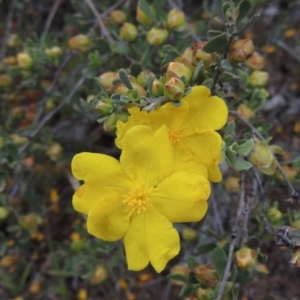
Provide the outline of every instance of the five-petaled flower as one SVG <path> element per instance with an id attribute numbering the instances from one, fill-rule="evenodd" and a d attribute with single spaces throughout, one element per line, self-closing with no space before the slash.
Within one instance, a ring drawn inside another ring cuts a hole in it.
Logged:
<path id="1" fill-rule="evenodd" d="M 127 130 L 122 139 L 122 146 L 123 150 L 119 161 L 107 155 L 91 153 L 80 153 L 73 158 L 72 165 L 73 176 L 85 182 L 75 193 L 73 199 L 74 208 L 81 213 L 88 215 L 87 226 L 89 233 L 101 239 L 108 241 L 114 241 L 124 238 L 124 243 L 129 270 L 140 270 L 146 267 L 150 262 L 157 272 L 161 272 L 169 260 L 178 254 L 180 247 L 178 232 L 173 228 L 172 223 L 179 222 L 191 222 L 201 220 L 207 211 L 207 200 L 210 194 L 210 187 L 207 177 L 207 170 L 199 163 L 198 174 L 182 171 L 174 172 L 172 168 L 173 156 L 168 136 L 170 136 L 170 127 L 162 126 L 156 131 L 147 126 L 139 125 Z M 181 114 L 187 113 L 185 109 L 186 105 L 184 101 Z M 176 115 L 172 117 L 176 121 Z M 172 125 L 176 127 L 177 123 Z M 173 134 L 175 140 L 176 134 Z"/>
<path id="2" fill-rule="evenodd" d="M 187 157 L 193 156 L 194 162 L 199 161 L 205 164 L 208 170 L 208 180 L 215 182 L 221 181 L 222 175 L 219 169 L 218 165 L 222 157 L 221 152 L 222 141 L 221 137 L 215 130 L 221 129 L 225 125 L 228 115 L 228 109 L 224 100 L 216 96 L 210 96 L 210 90 L 204 86 L 195 86 L 188 95 L 181 99 L 182 104 L 180 107 L 176 107 L 170 102 L 150 113 L 143 111 L 136 107 L 129 109 L 131 115 L 126 123 L 119 121 L 117 124 L 117 134 L 116 145 L 121 149 L 125 149 L 123 141 L 123 137 L 127 131 L 134 126 L 142 124 L 149 126 L 154 130 L 164 125 L 168 128 L 168 139 L 172 148 L 174 160 L 174 171 L 184 169 L 183 164 Z M 191 170 L 187 169 L 188 173 Z"/>

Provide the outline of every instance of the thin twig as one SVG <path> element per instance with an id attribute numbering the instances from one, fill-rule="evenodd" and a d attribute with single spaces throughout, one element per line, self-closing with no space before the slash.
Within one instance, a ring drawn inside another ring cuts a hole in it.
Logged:
<path id="1" fill-rule="evenodd" d="M 0 59 L 1 61 L 4 57 L 6 52 L 7 46 L 7 41 L 10 34 L 12 20 L 14 8 L 16 0 L 12 0 L 10 4 L 9 10 L 7 16 L 7 20 L 5 26 L 5 32 L 3 40 L 3 44 L 1 52 Z"/>
<path id="2" fill-rule="evenodd" d="M 299 54 L 297 53 L 285 43 L 284 42 L 279 40 L 275 42 L 277 46 L 281 47 L 283 49 L 291 56 L 300 63 L 300 61 Z"/>
<path id="3" fill-rule="evenodd" d="M 277 168 L 281 174 L 286 184 L 289 191 L 290 195 L 291 198 L 297 200 L 300 204 L 300 194 L 294 188 L 292 184 L 286 175 L 279 162 L 275 156 L 274 156 L 277 166 Z M 265 141 L 264 137 L 262 136 L 252 124 L 240 115 L 235 111 L 231 110 L 230 113 L 232 115 L 236 117 L 246 125 L 251 131 L 253 135 L 257 136 L 260 140 Z"/>
<path id="4" fill-rule="evenodd" d="M 63 0 L 55 0 L 49 15 L 46 22 L 43 32 L 42 36 L 43 36 L 48 32 L 51 25 L 54 17 L 59 7 Z"/>
<path id="5" fill-rule="evenodd" d="M 83 75 L 77 82 L 74 87 L 66 98 L 61 102 L 60 102 L 58 106 L 43 118 L 39 123 L 35 130 L 30 133 L 29 138 L 31 140 L 36 136 L 45 125 L 46 123 L 50 121 L 53 116 L 66 104 L 69 103 L 69 102 L 75 93 L 80 87 L 83 83 L 85 79 L 85 78 Z M 26 144 L 19 149 L 19 154 L 23 153 L 26 150 L 29 145 L 31 141 L 28 141 Z"/>
<path id="6" fill-rule="evenodd" d="M 90 8 L 92 12 L 96 18 L 99 25 L 101 29 L 102 33 L 107 39 L 109 43 L 113 43 L 114 41 L 112 37 L 108 31 L 102 20 L 102 16 L 99 13 L 97 9 L 92 1 L 93 0 L 85 0 L 85 1 Z"/>

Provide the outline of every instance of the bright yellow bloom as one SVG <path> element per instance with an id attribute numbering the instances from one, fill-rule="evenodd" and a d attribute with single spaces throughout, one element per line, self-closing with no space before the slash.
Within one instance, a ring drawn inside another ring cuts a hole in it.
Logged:
<path id="1" fill-rule="evenodd" d="M 73 203 L 75 210 L 88 215 L 87 222 L 88 232 L 98 238 L 108 241 L 114 241 L 124 238 L 125 249 L 129 270 L 140 270 L 146 267 L 150 262 L 157 272 L 161 272 L 169 260 L 178 254 L 180 247 L 178 232 L 172 226 L 172 222 L 189 222 L 198 221 L 203 218 L 207 210 L 207 200 L 210 194 L 210 186 L 203 168 L 204 175 L 189 174 L 184 171 L 172 173 L 172 163 L 173 159 L 170 144 L 168 138 L 167 128 L 163 126 L 154 132 L 147 126 L 140 125 L 129 129 L 123 139 L 123 151 L 119 161 L 107 155 L 91 153 L 81 153 L 74 156 L 72 163 L 72 173 L 78 180 L 84 180 L 84 184 L 76 191 L 73 197 Z"/>
<path id="2" fill-rule="evenodd" d="M 204 86 L 196 86 L 188 95 L 181 100 L 182 104 L 180 107 L 175 107 L 172 103 L 168 103 L 150 113 L 140 110 L 136 107 L 129 109 L 131 115 L 126 123 L 120 122 L 117 123 L 117 135 L 116 144 L 120 149 L 124 149 L 123 138 L 128 129 L 134 126 L 142 124 L 149 126 L 155 130 L 163 125 L 167 126 L 169 140 L 174 156 L 174 171 L 183 170 L 183 169 L 182 162 L 192 155 L 195 163 L 196 159 L 205 164 L 208 170 L 208 180 L 215 182 L 221 181 L 222 175 L 219 169 L 218 165 L 221 159 L 221 150 L 222 140 L 219 134 L 214 131 L 220 129 L 225 125 L 228 115 L 228 109 L 226 103 L 220 98 L 216 96 L 210 96 L 210 90 Z M 139 138 L 135 136 L 135 141 Z"/>

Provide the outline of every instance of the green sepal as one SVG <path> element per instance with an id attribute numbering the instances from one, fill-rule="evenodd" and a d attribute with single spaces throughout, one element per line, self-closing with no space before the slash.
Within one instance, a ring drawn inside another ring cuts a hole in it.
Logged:
<path id="1" fill-rule="evenodd" d="M 207 42 L 203 48 L 203 52 L 204 51 L 207 53 L 211 53 L 215 52 L 219 50 L 226 45 L 228 41 L 227 34 L 225 32 L 211 39 Z"/>

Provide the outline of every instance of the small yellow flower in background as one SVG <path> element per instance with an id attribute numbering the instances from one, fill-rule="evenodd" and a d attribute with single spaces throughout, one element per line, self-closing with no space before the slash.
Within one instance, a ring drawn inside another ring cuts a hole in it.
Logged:
<path id="1" fill-rule="evenodd" d="M 88 296 L 86 289 L 81 289 L 78 291 L 77 298 L 79 300 L 86 300 Z"/>
<path id="2" fill-rule="evenodd" d="M 119 161 L 107 155 L 91 153 L 81 153 L 74 156 L 72 163 L 72 172 L 75 178 L 85 181 L 83 185 L 76 191 L 73 197 L 73 203 L 75 210 L 88 215 L 87 222 L 88 232 L 98 238 L 108 241 L 115 241 L 124 238 L 125 251 L 129 269 L 138 271 L 145 268 L 150 262 L 157 272 L 161 272 L 165 267 L 168 261 L 179 253 L 180 247 L 179 235 L 172 225 L 173 222 L 192 222 L 202 220 L 207 210 L 207 200 L 210 194 L 210 186 L 207 178 L 206 168 L 202 168 L 204 174 L 188 173 L 183 171 L 177 172 L 172 171 L 173 158 L 166 125 L 154 132 L 148 126 L 138 125 L 127 131 L 122 140 L 123 151 Z"/>
<path id="3" fill-rule="evenodd" d="M 221 137 L 215 130 L 221 129 L 225 125 L 228 115 L 228 108 L 224 101 L 220 98 L 216 96 L 210 96 L 210 90 L 204 86 L 195 86 L 188 95 L 181 99 L 182 105 L 176 108 L 172 103 L 168 103 L 150 113 L 144 111 L 140 111 L 137 107 L 129 109 L 131 115 L 126 123 L 120 122 L 117 123 L 117 135 L 116 144 L 120 149 L 124 149 L 123 140 L 124 134 L 131 128 L 137 125 L 143 124 L 148 126 L 155 130 L 163 125 L 167 126 L 169 143 L 173 151 L 174 159 L 173 166 L 175 171 L 188 169 L 191 173 L 191 166 L 187 167 L 188 160 L 191 160 L 191 165 L 198 161 L 205 164 L 208 170 L 208 178 L 210 181 L 217 182 L 221 181 L 222 175 L 218 166 L 221 159 L 221 149 L 222 141 Z M 140 137 L 133 137 L 134 142 Z"/>
<path id="4" fill-rule="evenodd" d="M 59 200 L 59 195 L 57 189 L 54 188 L 50 190 L 50 193 L 49 197 L 51 202 L 53 203 L 57 203 Z"/>
<path id="5" fill-rule="evenodd" d="M 287 29 L 289 30 L 285 31 L 284 36 L 289 38 L 290 37 L 294 37 L 297 33 L 298 32 L 294 29 Z"/>

